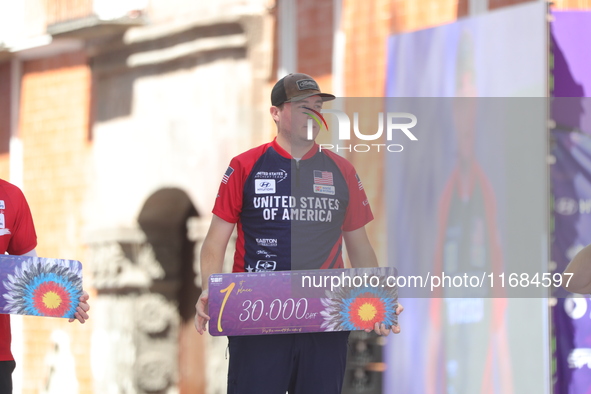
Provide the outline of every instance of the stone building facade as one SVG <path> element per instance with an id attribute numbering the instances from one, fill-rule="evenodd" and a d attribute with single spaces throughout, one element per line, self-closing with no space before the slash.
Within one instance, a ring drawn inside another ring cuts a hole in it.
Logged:
<path id="1" fill-rule="evenodd" d="M 20 366 L 14 376 L 16 393 L 224 393 L 225 339 L 198 335 L 193 327 L 194 305 L 200 292 L 197 255 L 209 221 L 217 186 L 230 158 L 248 147 L 266 141 L 273 132 L 267 118 L 268 100 L 265 94 L 271 75 L 273 15 L 266 1 L 221 1 L 213 3 L 182 1 L 29 0 L 1 6 L 0 77 L 3 150 L 0 159 L 1 176 L 21 186 L 28 198 L 38 230 L 38 255 L 77 259 L 83 262 L 85 287 L 91 293 L 92 317 L 85 326 L 49 319 L 13 318 L 14 352 Z"/>

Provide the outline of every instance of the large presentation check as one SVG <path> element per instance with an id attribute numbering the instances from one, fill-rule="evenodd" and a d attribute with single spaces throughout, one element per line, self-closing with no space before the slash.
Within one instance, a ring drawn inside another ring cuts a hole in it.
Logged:
<path id="1" fill-rule="evenodd" d="M 209 281 L 209 331 L 211 335 L 250 335 L 360 330 L 368 328 L 373 329 L 376 322 L 383 323 L 388 327 L 397 324 L 397 317 L 395 313 L 397 305 L 396 270 L 392 268 L 356 268 L 354 269 L 332 269 L 326 270 L 253 272 L 211 275 Z"/>
<path id="2" fill-rule="evenodd" d="M 0 255 L 0 313 L 25 315 L 73 318 L 80 298 L 83 292 L 82 285 L 82 266 L 79 261 L 25 256 Z"/>

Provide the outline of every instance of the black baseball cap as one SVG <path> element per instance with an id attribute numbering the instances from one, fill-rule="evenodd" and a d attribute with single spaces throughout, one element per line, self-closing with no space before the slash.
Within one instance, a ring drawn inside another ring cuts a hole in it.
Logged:
<path id="1" fill-rule="evenodd" d="M 278 81 L 273 88 L 271 94 L 271 101 L 273 106 L 278 106 L 286 102 L 298 101 L 311 96 L 317 95 L 321 97 L 323 101 L 329 101 L 336 98 L 334 95 L 326 93 L 321 93 L 318 85 L 312 77 L 306 74 L 298 73 L 293 73 L 287 75 Z"/>

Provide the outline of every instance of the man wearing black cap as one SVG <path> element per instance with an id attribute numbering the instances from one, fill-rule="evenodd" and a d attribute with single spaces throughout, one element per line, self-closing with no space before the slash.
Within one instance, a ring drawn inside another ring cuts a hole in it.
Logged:
<path id="1" fill-rule="evenodd" d="M 202 246 L 201 261 L 203 292 L 197 303 L 196 328 L 202 334 L 207 323 L 208 279 L 211 274 L 221 272 L 226 247 L 234 228 L 238 223 L 238 233 L 233 272 L 253 272 L 287 270 L 344 268 L 341 253 L 343 238 L 353 267 L 378 267 L 377 260 L 364 228 L 373 217 L 362 185 L 352 165 L 345 159 L 329 151 L 321 150 L 314 141 L 321 127 L 312 121 L 311 134 L 308 120 L 321 110 L 324 101 L 333 100 L 335 96 L 321 92 L 313 78 L 305 74 L 290 74 L 275 83 L 271 96 L 271 115 L 277 126 L 277 137 L 271 142 L 255 148 L 233 158 L 223 177 L 213 211 L 212 223 Z M 278 394 L 291 393 L 341 393 L 346 362 L 348 332 L 323 332 L 317 333 L 229 337 L 229 352 L 228 393 Z M 386 336 L 390 330 L 376 323 L 375 332 Z M 276 208 L 277 215 L 271 217 L 263 212 L 265 208 Z M 261 264 L 260 254 L 274 256 Z M 391 330 L 396 333 L 401 330 L 395 325 Z M 264 208 L 260 202 L 263 198 L 267 202 Z"/>

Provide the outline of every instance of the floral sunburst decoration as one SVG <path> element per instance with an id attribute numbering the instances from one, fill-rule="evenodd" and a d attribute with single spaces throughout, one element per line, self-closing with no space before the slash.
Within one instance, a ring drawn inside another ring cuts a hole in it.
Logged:
<path id="1" fill-rule="evenodd" d="M 384 323 L 388 328 L 397 322 L 397 317 L 395 313 L 397 305 L 397 289 L 393 287 L 388 287 L 386 282 L 387 278 L 376 269 L 372 276 L 376 276 L 379 281 L 371 282 L 378 285 L 365 287 L 345 286 L 336 288 L 332 291 L 326 290 L 326 298 L 320 299 L 324 309 L 321 314 L 325 320 L 320 327 L 326 331 L 346 331 L 366 329 L 373 329 L 376 323 Z M 357 274 L 353 271 L 352 276 Z"/>
<path id="2" fill-rule="evenodd" d="M 82 294 L 82 274 L 79 262 L 71 260 L 49 259 L 42 259 L 34 257 L 24 261 L 21 265 L 16 267 L 13 275 L 9 274 L 3 284 L 7 291 L 3 294 L 6 304 L 4 308 L 4 313 L 28 315 L 73 318 L 79 298 Z"/>

